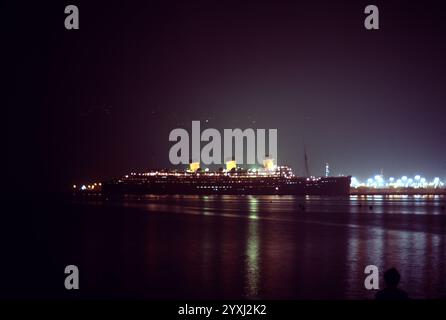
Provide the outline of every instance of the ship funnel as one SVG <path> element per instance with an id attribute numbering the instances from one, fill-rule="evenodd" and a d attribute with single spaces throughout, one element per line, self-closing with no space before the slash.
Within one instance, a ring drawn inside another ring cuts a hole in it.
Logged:
<path id="1" fill-rule="evenodd" d="M 228 160 L 230 161 L 226 161 L 226 169 L 227 171 L 231 171 L 234 168 L 236 168 L 236 161 L 234 160 Z"/>
<path id="2" fill-rule="evenodd" d="M 263 165 L 265 170 L 273 170 L 275 169 L 274 160 L 273 158 L 265 158 L 263 161 Z"/>
<path id="3" fill-rule="evenodd" d="M 198 162 L 191 162 L 189 165 L 189 171 L 194 172 L 196 172 L 200 167 L 200 163 Z"/>

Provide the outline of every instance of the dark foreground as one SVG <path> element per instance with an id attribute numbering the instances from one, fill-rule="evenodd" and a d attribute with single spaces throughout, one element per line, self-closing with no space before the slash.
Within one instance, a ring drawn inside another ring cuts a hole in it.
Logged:
<path id="1" fill-rule="evenodd" d="M 98 197 L 75 199 L 68 197 L 51 199 L 44 197 L 25 201 L 11 200 L 7 215 L 21 232 L 9 230 L 4 264 L 6 279 L 3 283 L 2 295 L 11 298 L 79 298 L 214 299 L 226 298 L 271 299 L 372 299 L 376 291 L 364 289 L 364 268 L 371 264 L 378 266 L 381 273 L 387 268 L 396 267 L 402 275 L 401 287 L 413 298 L 446 298 L 446 223 L 445 198 L 429 196 L 419 197 L 361 197 L 333 198 L 278 196 L 145 196 L 106 201 Z M 64 289 L 64 267 L 71 264 L 78 265 L 80 272 L 80 290 L 75 292 Z"/>

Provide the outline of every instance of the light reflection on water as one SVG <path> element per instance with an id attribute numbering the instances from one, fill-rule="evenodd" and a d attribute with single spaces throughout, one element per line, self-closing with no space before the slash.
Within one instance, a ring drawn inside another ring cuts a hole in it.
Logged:
<path id="1" fill-rule="evenodd" d="M 248 298 L 254 298 L 258 296 L 259 276 L 260 272 L 259 255 L 260 239 L 259 239 L 257 215 L 258 211 L 258 199 L 252 196 L 248 198 L 249 204 L 249 216 L 248 229 L 246 251 L 246 272 L 246 282 L 245 289 L 246 291 L 245 296 Z"/>
<path id="2" fill-rule="evenodd" d="M 152 218 L 146 227 L 146 232 L 151 234 L 147 262 L 152 274 L 147 276 L 148 283 L 157 281 L 155 275 L 164 265 L 158 261 L 165 260 L 174 263 L 181 269 L 184 275 L 178 275 L 177 282 L 184 285 L 184 292 L 206 293 L 205 297 L 286 298 L 318 299 L 322 298 L 337 299 L 373 298 L 374 292 L 363 289 L 364 269 L 369 264 L 377 265 L 381 273 L 387 268 L 396 267 L 402 275 L 401 285 L 412 298 L 435 298 L 446 297 L 446 223 L 445 198 L 441 196 L 354 196 L 343 198 L 276 196 L 166 196 L 152 196 L 127 197 L 125 201 L 107 201 L 101 204 L 143 209 Z M 167 241 L 170 252 L 161 246 L 161 241 Z M 159 217 L 169 217 L 168 223 L 162 224 Z M 187 283 L 199 283 L 201 288 L 188 286 Z M 173 224 L 177 233 L 172 233 L 169 229 Z M 188 255 L 188 259 L 181 259 L 185 251 Z M 162 236 L 163 232 L 168 233 L 170 238 Z"/>

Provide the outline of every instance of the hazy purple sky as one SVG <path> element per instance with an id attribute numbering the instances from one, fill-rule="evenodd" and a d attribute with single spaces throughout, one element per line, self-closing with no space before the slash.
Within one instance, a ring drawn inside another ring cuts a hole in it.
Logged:
<path id="1" fill-rule="evenodd" d="M 287 4 L 255 1 L 184 1 L 175 3 L 167 1 L 122 1 L 112 4 L 108 1 L 32 2 L 15 1 L 1 9 L 8 16 L 3 20 L 8 50 L 7 62 L 12 72 L 14 98 L 8 102 L 8 156 L 14 180 L 20 181 L 20 172 L 40 181 L 46 188 L 60 187 L 85 179 L 111 178 L 131 170 L 144 170 L 156 167 L 168 167 L 169 132 L 176 127 L 190 128 L 192 120 L 209 121 L 206 126 L 217 128 L 278 128 L 280 163 L 292 166 L 297 173 L 304 173 L 302 140 L 306 142 L 312 175 L 323 175 L 325 162 L 329 162 L 334 174 L 348 174 L 364 178 L 382 171 L 388 176 L 423 174 L 429 177 L 446 177 L 446 89 L 446 12 L 440 2 L 425 1 L 421 4 L 408 1 L 291 1 Z M 80 9 L 80 31 L 64 30 L 64 6 L 75 3 Z M 380 8 L 380 30 L 368 31 L 363 27 L 365 6 L 372 3 Z"/>

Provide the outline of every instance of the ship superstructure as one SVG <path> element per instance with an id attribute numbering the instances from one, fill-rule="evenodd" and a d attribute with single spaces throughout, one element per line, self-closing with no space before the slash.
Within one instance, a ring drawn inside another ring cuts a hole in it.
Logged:
<path id="1" fill-rule="evenodd" d="M 350 176 L 336 177 L 296 177 L 289 166 L 274 166 L 272 159 L 265 159 L 263 168 L 244 169 L 237 167 L 234 160 L 228 161 L 226 168 L 214 171 L 208 169 L 202 170 L 198 163 L 191 163 L 188 170 L 152 170 L 148 172 L 140 173 L 134 172 L 113 180 L 101 182 L 101 192 L 108 194 L 268 194 L 311 195 L 348 195 L 350 191 Z"/>

